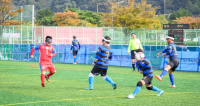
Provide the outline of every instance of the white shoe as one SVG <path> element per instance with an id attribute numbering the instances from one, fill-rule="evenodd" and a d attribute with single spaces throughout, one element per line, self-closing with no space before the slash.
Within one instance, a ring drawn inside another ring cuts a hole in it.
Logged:
<path id="1" fill-rule="evenodd" d="M 131 94 L 126 97 L 130 99 L 135 97 L 133 95 L 133 94 Z"/>
<path id="2" fill-rule="evenodd" d="M 76 64 L 78 63 L 74 63 L 72 64 Z"/>

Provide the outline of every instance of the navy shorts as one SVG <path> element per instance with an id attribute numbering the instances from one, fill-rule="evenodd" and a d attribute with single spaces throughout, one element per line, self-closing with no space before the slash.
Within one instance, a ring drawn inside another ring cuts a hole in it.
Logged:
<path id="1" fill-rule="evenodd" d="M 99 67 L 95 65 L 92 70 L 91 73 L 95 75 L 97 75 L 101 74 L 101 76 L 106 76 L 107 73 L 107 69 L 104 69 Z"/>
<path id="2" fill-rule="evenodd" d="M 173 58 L 171 59 L 170 59 L 168 64 L 167 65 L 171 66 L 171 70 L 174 72 L 178 66 L 179 64 L 179 59 L 177 58 Z"/>

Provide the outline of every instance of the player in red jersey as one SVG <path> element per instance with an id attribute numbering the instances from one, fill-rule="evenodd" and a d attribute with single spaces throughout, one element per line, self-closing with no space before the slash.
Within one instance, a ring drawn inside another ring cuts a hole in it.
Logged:
<path id="1" fill-rule="evenodd" d="M 42 84 L 41 84 L 44 88 L 45 86 L 44 81 L 45 77 L 47 81 L 50 82 L 49 77 L 53 75 L 56 71 L 56 70 L 51 60 L 51 56 L 52 57 L 56 56 L 55 49 L 54 50 L 53 46 L 51 46 L 52 41 L 52 37 L 51 36 L 47 36 L 45 42 L 45 44 L 41 44 L 37 46 L 31 50 L 31 54 L 30 57 L 33 58 L 33 55 L 35 50 L 39 50 L 40 54 L 40 58 L 39 62 L 41 73 L 41 80 Z M 45 75 L 45 73 L 48 69 L 49 70 L 49 74 Z"/>

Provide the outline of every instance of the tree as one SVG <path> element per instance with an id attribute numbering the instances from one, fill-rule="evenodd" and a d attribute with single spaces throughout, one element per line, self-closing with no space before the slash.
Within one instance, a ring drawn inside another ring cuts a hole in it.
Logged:
<path id="1" fill-rule="evenodd" d="M 57 26 L 76 26 L 80 23 L 80 19 L 78 19 L 78 13 L 70 11 L 69 9 L 67 12 L 60 13 L 56 13 L 54 18 L 53 19 L 53 20 Z"/>
<path id="2" fill-rule="evenodd" d="M 116 4 L 114 3 L 111 4 L 111 9 L 113 9 L 113 13 L 105 13 L 104 15 L 104 19 L 108 24 L 108 26 L 119 27 L 126 27 L 124 30 L 125 36 L 129 36 L 132 31 L 132 29 L 150 29 L 154 28 L 158 29 L 162 27 L 161 26 L 160 22 L 157 18 L 156 12 L 154 8 L 149 4 L 146 3 L 146 1 L 142 1 L 141 3 L 135 3 L 135 1 L 133 0 L 129 0 L 128 4 L 126 7 L 120 6 L 116 6 Z M 112 16 L 113 18 L 113 23 L 112 20 Z"/>
<path id="3" fill-rule="evenodd" d="M 182 17 L 187 16 L 191 16 L 191 12 L 190 14 L 189 11 L 181 8 L 181 10 L 180 8 L 177 12 L 173 12 L 170 16 L 170 20 L 176 20 L 174 19 Z"/>
<path id="4" fill-rule="evenodd" d="M 180 24 L 190 24 L 190 28 L 192 29 L 199 28 L 200 24 L 200 19 L 198 18 L 187 16 L 186 17 L 176 18 L 178 19 L 174 20 L 175 23 Z"/>
<path id="5" fill-rule="evenodd" d="M 42 25 L 49 26 L 53 25 L 53 16 L 54 14 L 51 10 L 50 12 L 50 8 L 46 8 L 48 9 L 38 11 L 36 18 L 36 25 Z"/>
<path id="6" fill-rule="evenodd" d="M 19 13 L 23 11 L 23 8 L 18 8 L 20 9 L 13 10 L 14 6 L 13 4 L 12 6 L 12 0 L 0 0 L 0 25 L 19 25 L 25 22 L 19 21 L 15 19 L 18 14 Z M 1 26 L 0 29 L 0 36 L 1 44 L 3 40 L 2 41 L 3 28 L 5 27 Z"/>

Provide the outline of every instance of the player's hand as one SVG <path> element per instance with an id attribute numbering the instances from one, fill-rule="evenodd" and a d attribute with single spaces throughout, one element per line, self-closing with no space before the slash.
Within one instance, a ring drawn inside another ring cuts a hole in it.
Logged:
<path id="1" fill-rule="evenodd" d="M 92 63 L 92 67 L 94 64 L 96 63 Z"/>
<path id="2" fill-rule="evenodd" d="M 143 74 L 143 71 L 140 71 L 140 74 Z"/>
<path id="3" fill-rule="evenodd" d="M 163 54 L 162 57 L 165 57 L 167 55 Z"/>
<path id="4" fill-rule="evenodd" d="M 29 57 L 33 58 L 35 56 L 32 55 Z"/>
<path id="5" fill-rule="evenodd" d="M 157 59 L 159 57 L 160 53 L 158 53 L 157 55 Z"/>
<path id="6" fill-rule="evenodd" d="M 130 55 L 129 51 L 128 54 L 129 55 Z"/>
<path id="7" fill-rule="evenodd" d="M 50 54 L 51 58 L 53 55 L 54 54 Z"/>
<path id="8" fill-rule="evenodd" d="M 71 54 L 71 49 L 70 52 Z"/>

